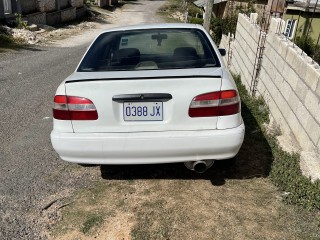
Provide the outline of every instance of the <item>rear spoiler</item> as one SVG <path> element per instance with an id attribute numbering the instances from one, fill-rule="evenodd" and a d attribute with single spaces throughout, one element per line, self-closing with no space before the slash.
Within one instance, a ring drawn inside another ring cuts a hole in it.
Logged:
<path id="1" fill-rule="evenodd" d="M 135 77 L 117 78 L 100 78 L 90 79 L 72 80 L 68 80 L 64 83 L 86 82 L 91 81 L 108 81 L 127 80 L 143 80 L 156 79 L 160 79 L 179 78 L 220 78 L 223 76 L 219 75 L 190 75 L 188 76 L 170 76 L 144 77 Z"/>

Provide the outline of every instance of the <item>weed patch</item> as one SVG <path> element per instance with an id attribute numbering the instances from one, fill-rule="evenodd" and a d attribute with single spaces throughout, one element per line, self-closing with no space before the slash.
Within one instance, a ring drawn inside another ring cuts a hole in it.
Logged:
<path id="1" fill-rule="evenodd" d="M 101 224 L 103 220 L 102 216 L 98 215 L 92 215 L 94 216 L 89 216 L 87 220 L 83 223 L 83 227 L 81 228 L 81 232 L 85 234 L 87 234 L 92 228 Z"/>
<path id="2" fill-rule="evenodd" d="M 20 49 L 24 47 L 24 44 L 20 41 L 16 39 L 13 38 L 13 37 L 6 34 L 4 34 L 0 32 L 0 52 L 2 52 L 7 49 L 11 49 L 16 50 Z"/>
<path id="3" fill-rule="evenodd" d="M 315 209 L 320 210 L 320 180 L 312 183 L 310 179 L 302 175 L 299 164 L 299 160 L 300 156 L 297 154 L 291 154 L 282 150 L 274 136 L 267 133 L 264 129 L 263 125 L 269 122 L 269 111 L 262 97 L 255 98 L 250 96 L 246 90 L 244 85 L 241 84 L 240 76 L 234 74 L 234 78 L 238 86 L 242 101 L 249 110 L 261 128 L 262 132 L 270 147 L 272 154 L 272 162 L 270 176 L 275 185 L 282 191 L 284 191 L 283 197 L 285 202 L 298 205 L 311 210 Z M 250 124 L 250 121 L 245 124 Z"/>

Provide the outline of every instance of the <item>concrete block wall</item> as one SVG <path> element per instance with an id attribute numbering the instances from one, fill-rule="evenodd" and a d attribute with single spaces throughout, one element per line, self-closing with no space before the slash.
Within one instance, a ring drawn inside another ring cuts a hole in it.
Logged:
<path id="1" fill-rule="evenodd" d="M 60 9 L 64 9 L 69 7 L 70 6 L 71 6 L 69 2 L 69 0 L 59 0 L 60 2 Z"/>
<path id="2" fill-rule="evenodd" d="M 69 0 L 72 7 L 78 7 L 76 8 L 80 7 L 83 7 L 84 5 L 83 0 Z"/>
<path id="3" fill-rule="evenodd" d="M 237 31 L 235 35 L 235 40 L 232 47 L 232 58 L 231 71 L 241 75 L 243 82 L 247 89 L 250 89 L 251 81 L 254 68 L 254 61 L 256 53 L 258 45 L 259 36 L 258 31 L 256 25 L 252 24 L 247 24 L 249 18 L 245 15 L 239 15 L 238 20 L 237 27 Z"/>
<path id="4" fill-rule="evenodd" d="M 267 35 L 261 70 L 258 81 L 257 92 L 264 97 L 269 107 L 271 115 L 285 136 L 294 136 L 300 146 L 302 151 L 320 153 L 320 68 L 318 64 L 313 63 L 311 58 L 302 54 L 302 50 L 300 49 L 282 35 L 278 33 L 281 28 L 280 21 L 273 20 L 272 27 Z M 259 33 L 259 30 L 255 24 L 251 24 L 248 17 L 239 14 L 239 18 L 234 43 L 231 44 L 232 48 L 231 70 L 241 75 L 242 81 L 249 90 L 251 82 Z M 224 36 L 220 46 L 228 49 L 229 44 L 226 36 Z"/>
<path id="5" fill-rule="evenodd" d="M 86 12 L 84 5 L 83 0 L 32 0 L 28 1 L 21 1 L 22 5 L 21 5 L 23 12 L 28 11 L 34 12 L 31 14 L 25 14 L 24 18 L 28 20 L 31 23 L 40 24 L 44 24 L 53 25 L 58 23 L 70 21 L 76 19 L 77 17 L 81 17 L 85 16 Z"/>
<path id="6" fill-rule="evenodd" d="M 52 12 L 56 10 L 56 4 L 55 0 L 39 0 L 38 3 L 38 8 L 40 12 Z"/>
<path id="7" fill-rule="evenodd" d="M 36 0 L 29 0 L 27 1 L 20 1 L 21 6 L 22 14 L 26 14 L 33 13 L 38 11 L 38 1 Z"/>
<path id="8" fill-rule="evenodd" d="M 76 19 L 76 8 L 74 7 L 70 8 L 62 10 L 61 11 L 61 22 L 66 22 Z"/>
<path id="9" fill-rule="evenodd" d="M 28 22 L 36 24 L 46 24 L 46 13 L 38 12 L 37 13 L 29 14 L 25 17 Z"/>

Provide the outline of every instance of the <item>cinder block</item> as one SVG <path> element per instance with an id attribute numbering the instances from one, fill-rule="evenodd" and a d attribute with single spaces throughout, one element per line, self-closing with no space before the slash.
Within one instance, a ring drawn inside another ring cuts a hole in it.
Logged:
<path id="1" fill-rule="evenodd" d="M 27 15 L 25 17 L 29 23 L 40 24 L 46 24 L 46 13 L 42 12 L 37 12 L 39 13 L 35 13 Z"/>
<path id="2" fill-rule="evenodd" d="M 267 93 L 267 89 L 266 89 L 264 84 L 259 77 L 259 82 L 257 86 L 257 90 L 260 94 L 261 95 L 262 95 L 265 100 L 266 101 L 267 101 L 266 98 Z"/>
<path id="3" fill-rule="evenodd" d="M 278 105 L 277 105 L 275 100 L 270 94 L 269 96 L 270 92 L 268 92 L 269 97 L 268 98 L 268 105 L 270 112 L 270 113 L 276 121 L 277 122 L 279 122 L 281 118 L 283 118 L 281 111 L 278 107 Z"/>
<path id="4" fill-rule="evenodd" d="M 268 82 L 267 78 L 265 82 L 264 80 L 265 85 L 269 92 L 271 97 L 276 101 L 278 100 L 281 94 L 279 91 L 279 90 L 273 81 L 269 80 Z"/>
<path id="5" fill-rule="evenodd" d="M 264 51 L 264 55 L 270 57 L 268 56 L 272 56 L 272 54 L 274 51 L 273 46 L 267 42 L 266 42 Z"/>
<path id="6" fill-rule="evenodd" d="M 250 22 L 246 19 L 244 14 L 238 14 L 238 22 L 243 25 L 246 24 L 250 24 Z"/>
<path id="7" fill-rule="evenodd" d="M 278 48 L 276 47 L 280 44 L 280 40 L 276 34 L 270 33 L 272 34 L 268 34 L 267 37 L 266 41 L 272 46 L 274 47 L 272 48 Z"/>
<path id="8" fill-rule="evenodd" d="M 59 23 L 61 23 L 61 15 L 60 11 L 56 12 L 48 13 L 46 15 L 46 21 L 47 25 L 53 25 Z"/>
<path id="9" fill-rule="evenodd" d="M 274 98 L 274 100 L 276 103 L 279 109 L 284 117 L 289 115 L 291 110 L 291 109 L 288 103 L 281 93 L 280 91 L 278 95 L 277 93 L 277 98 Z"/>
<path id="10" fill-rule="evenodd" d="M 305 63 L 305 67 L 306 71 L 305 77 L 303 78 L 308 86 L 314 91 L 316 91 L 318 83 L 319 83 L 320 75 L 320 74 L 319 70 L 315 69 L 312 65 Z"/>
<path id="11" fill-rule="evenodd" d="M 40 0 L 42 1 L 37 1 L 38 3 L 38 8 L 40 12 L 52 12 L 56 10 L 56 5 L 55 1 L 49 0 Z M 26 0 L 25 2 L 27 2 Z"/>
<path id="12" fill-rule="evenodd" d="M 306 97 L 304 103 L 306 107 L 310 112 L 312 116 L 316 119 L 319 124 L 320 122 L 320 113 L 319 96 L 316 95 L 313 91 L 309 89 L 306 95 Z"/>
<path id="13" fill-rule="evenodd" d="M 274 52 L 274 59 L 273 63 L 275 67 L 279 73 L 283 72 L 284 66 L 287 64 L 285 60 L 276 52 Z"/>
<path id="14" fill-rule="evenodd" d="M 304 100 L 309 89 L 309 88 L 300 78 L 299 81 L 298 81 L 295 89 L 294 90 L 301 101 L 305 101 Z"/>
<path id="15" fill-rule="evenodd" d="M 320 95 L 320 81 L 319 79 L 318 85 L 316 91 L 316 93 L 319 97 Z"/>
<path id="16" fill-rule="evenodd" d="M 280 80 L 281 80 L 281 81 L 278 88 L 279 88 L 283 96 L 286 101 L 289 101 L 289 97 L 292 92 L 293 91 L 291 87 L 286 80 L 282 78 L 283 79 L 278 79 Z"/>
<path id="17" fill-rule="evenodd" d="M 314 118 L 309 118 L 307 122 L 306 128 L 305 128 L 313 143 L 315 146 L 318 142 L 320 137 L 320 127 L 319 123 L 316 122 Z"/>
<path id="18" fill-rule="evenodd" d="M 306 67 L 307 65 L 304 58 L 296 52 L 296 50 L 291 47 L 289 47 L 287 53 L 286 60 L 290 67 L 294 69 L 294 70 L 300 78 L 305 78 L 306 72 L 307 71 Z"/>
<path id="19" fill-rule="evenodd" d="M 292 131 L 287 121 L 287 118 L 285 118 L 283 113 L 280 109 L 279 107 L 274 100 L 274 99 L 271 98 L 268 105 L 269 105 L 270 113 L 277 125 L 279 125 L 280 129 L 282 133 L 291 133 Z"/>
<path id="20" fill-rule="evenodd" d="M 247 32 L 245 27 L 245 23 L 244 23 L 240 21 L 238 21 L 236 33 L 236 38 L 238 34 L 239 35 L 245 35 Z"/>
<path id="21" fill-rule="evenodd" d="M 288 135 L 293 133 L 292 132 L 292 131 L 287 121 L 287 118 L 285 116 L 281 116 L 283 117 L 278 120 L 278 124 L 280 127 L 281 132 Z"/>
<path id="22" fill-rule="evenodd" d="M 304 128 L 307 129 L 307 124 L 312 117 L 309 112 L 306 108 L 302 103 L 303 102 L 298 102 L 298 106 L 297 104 L 296 110 L 295 112 L 297 117 Z"/>
<path id="23" fill-rule="evenodd" d="M 279 55 L 280 55 L 282 59 L 286 59 L 287 54 L 289 46 L 289 42 L 288 41 L 284 41 L 282 40 L 278 46 L 277 51 Z"/>
<path id="24" fill-rule="evenodd" d="M 61 21 L 64 22 L 72 21 L 72 20 L 76 19 L 76 8 L 74 7 L 66 9 L 65 9 L 61 11 Z"/>
<path id="25" fill-rule="evenodd" d="M 277 82 L 277 72 L 273 63 L 272 60 L 266 58 L 264 59 L 263 60 L 263 64 L 266 64 L 266 68 L 265 68 L 271 80 L 271 81 L 276 82 Z"/>
<path id="26" fill-rule="evenodd" d="M 303 127 L 300 123 L 295 114 L 291 111 L 287 119 L 292 132 L 296 138 L 301 147 L 305 150 L 309 150 L 313 148 L 314 148 L 314 146 L 312 142 L 311 143 L 310 138 Z"/>
<path id="27" fill-rule="evenodd" d="M 85 6 L 84 5 L 83 1 L 84 2 L 83 0 L 70 0 L 70 3 L 72 7 L 78 7 L 76 8 L 81 7 Z"/>
<path id="28" fill-rule="evenodd" d="M 283 72 L 282 70 L 281 74 L 287 81 L 293 89 L 296 89 L 297 82 L 301 80 L 300 79 L 296 72 L 287 64 L 285 64 L 283 68 Z"/>
<path id="29" fill-rule="evenodd" d="M 85 17 L 88 13 L 87 9 L 84 7 L 77 7 L 76 10 L 76 17 L 77 19 Z"/>
<path id="30" fill-rule="evenodd" d="M 278 27 L 280 23 L 279 19 L 273 18 L 272 17 L 270 21 L 269 32 L 272 33 L 277 33 Z"/>
<path id="31" fill-rule="evenodd" d="M 295 91 L 292 91 L 289 97 L 289 98 L 288 102 L 290 107 L 292 110 L 292 111 L 296 112 L 298 104 L 300 103 L 298 102 L 303 102 L 297 97 L 299 96 L 297 96 Z"/>
<path id="32" fill-rule="evenodd" d="M 69 5 L 69 0 L 59 0 L 60 2 L 60 9 L 64 9 L 68 7 Z"/>

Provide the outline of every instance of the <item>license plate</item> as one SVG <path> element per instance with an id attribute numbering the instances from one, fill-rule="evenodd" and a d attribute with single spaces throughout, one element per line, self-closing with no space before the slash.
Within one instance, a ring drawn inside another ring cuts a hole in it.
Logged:
<path id="1" fill-rule="evenodd" d="M 163 103 L 161 102 L 125 102 L 123 108 L 123 115 L 124 121 L 163 121 Z"/>

